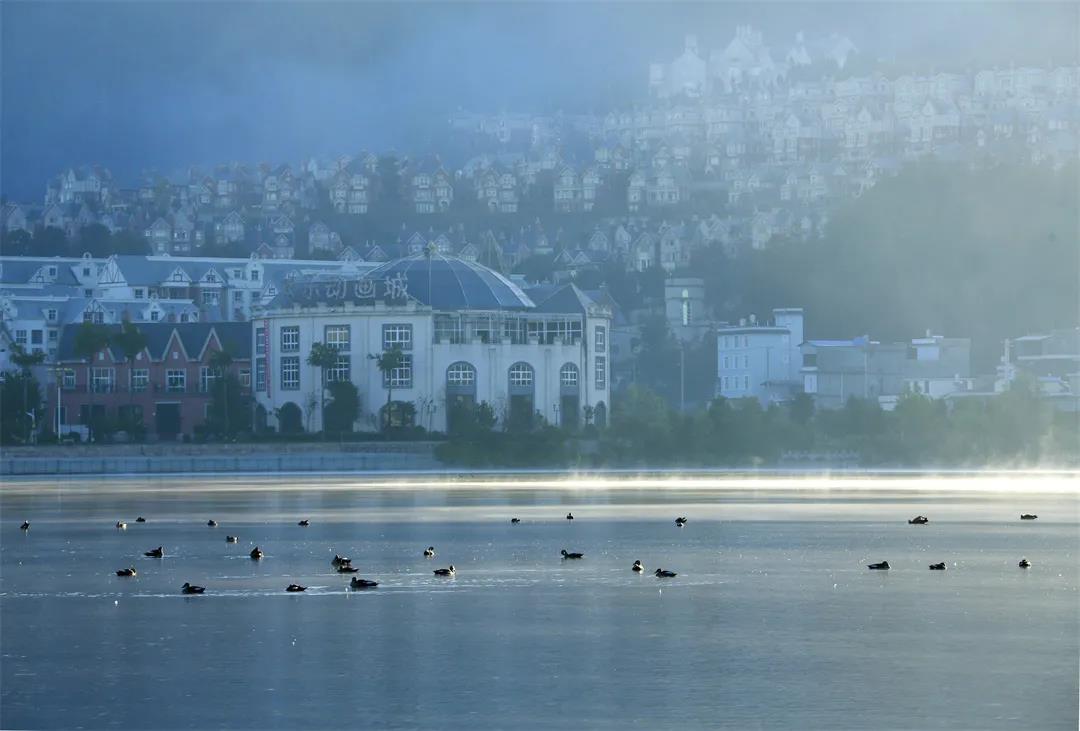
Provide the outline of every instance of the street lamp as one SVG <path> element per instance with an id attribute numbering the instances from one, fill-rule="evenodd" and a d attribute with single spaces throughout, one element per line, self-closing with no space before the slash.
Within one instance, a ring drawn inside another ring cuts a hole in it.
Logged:
<path id="1" fill-rule="evenodd" d="M 555 418 L 555 422 L 556 426 L 561 426 L 559 419 L 560 406 L 557 400 L 553 405 L 553 410 Z"/>

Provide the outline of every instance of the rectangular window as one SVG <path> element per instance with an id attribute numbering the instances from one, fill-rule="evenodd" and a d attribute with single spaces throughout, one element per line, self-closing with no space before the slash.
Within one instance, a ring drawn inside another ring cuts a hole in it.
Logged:
<path id="1" fill-rule="evenodd" d="M 258 270 L 252 270 L 251 273 L 250 280 L 254 282 L 255 282 L 259 281 L 260 277 L 259 272 Z"/>
<path id="2" fill-rule="evenodd" d="M 218 305 L 220 301 L 220 292 L 216 290 L 202 291 L 202 301 L 204 305 Z"/>
<path id="3" fill-rule="evenodd" d="M 251 372 L 250 368 L 241 368 L 239 371 L 239 382 L 242 387 L 250 388 L 251 384 Z"/>
<path id="4" fill-rule="evenodd" d="M 606 357 L 598 356 L 595 360 L 595 388 L 598 390 L 602 390 L 606 388 Z"/>
<path id="5" fill-rule="evenodd" d="M 324 339 L 325 344 L 338 351 L 350 351 L 350 327 L 347 325 L 327 325 L 324 331 L 325 334 Z"/>
<path id="6" fill-rule="evenodd" d="M 297 391 L 300 387 L 300 358 L 295 357 L 285 357 L 281 358 L 280 371 L 281 376 L 280 381 L 282 390 Z"/>
<path id="7" fill-rule="evenodd" d="M 351 378 L 351 356 L 345 352 L 338 355 L 334 365 L 326 370 L 326 379 L 327 383 L 338 382 L 348 382 Z"/>
<path id="8" fill-rule="evenodd" d="M 437 342 L 455 344 L 464 343 L 464 326 L 460 317 L 447 315 L 440 315 L 435 317 L 435 335 Z"/>
<path id="9" fill-rule="evenodd" d="M 239 304 L 243 302 L 243 295 L 244 295 L 243 291 L 235 290 L 232 294 L 232 298 L 235 304 Z"/>
<path id="10" fill-rule="evenodd" d="M 199 376 L 199 391 L 202 393 L 210 393 L 217 378 L 216 370 L 208 366 L 201 366 Z"/>
<path id="11" fill-rule="evenodd" d="M 602 353 L 606 352 L 606 327 L 602 326 L 597 326 L 595 332 L 595 351 L 598 353 Z"/>
<path id="12" fill-rule="evenodd" d="M 48 332 L 48 339 L 50 344 L 55 344 L 58 339 L 58 331 L 54 329 L 50 329 Z"/>
<path id="13" fill-rule="evenodd" d="M 412 388 L 412 354 L 403 354 L 400 366 L 393 369 L 384 375 L 384 387 L 393 388 Z"/>
<path id="14" fill-rule="evenodd" d="M 299 352 L 300 348 L 299 339 L 299 326 L 282 327 L 280 332 L 281 352 Z"/>
<path id="15" fill-rule="evenodd" d="M 743 388 L 748 390 L 749 386 L 749 377 L 744 375 L 743 380 Z"/>
<path id="16" fill-rule="evenodd" d="M 255 355 L 260 356 L 265 355 L 266 346 L 265 335 L 265 327 L 257 327 L 255 330 Z"/>
<path id="17" fill-rule="evenodd" d="M 255 389 L 260 392 L 266 391 L 266 362 L 262 359 L 256 360 L 255 369 Z"/>
<path id="18" fill-rule="evenodd" d="M 57 319 L 57 309 L 48 309 L 47 312 L 47 319 L 51 322 L 55 322 Z"/>
<path id="19" fill-rule="evenodd" d="M 64 369 L 62 379 L 62 386 L 64 390 L 73 390 L 76 386 L 76 373 L 74 369 Z"/>
<path id="20" fill-rule="evenodd" d="M 130 386 L 133 391 L 138 392 L 142 392 L 147 390 L 149 382 L 149 369 L 133 369 L 130 374 Z"/>
<path id="21" fill-rule="evenodd" d="M 186 370 L 182 369 L 171 369 L 166 371 L 166 388 L 167 392 L 172 392 L 181 393 L 186 391 Z"/>
<path id="22" fill-rule="evenodd" d="M 134 299 L 141 300 L 145 298 L 145 290 L 142 288 L 134 288 Z"/>
<path id="23" fill-rule="evenodd" d="M 32 330 L 31 333 L 31 344 L 35 345 L 39 345 L 43 344 L 43 330 Z"/>
<path id="24" fill-rule="evenodd" d="M 115 376 L 115 370 L 110 367 L 95 367 L 91 369 L 91 378 L 92 390 L 99 393 L 106 392 L 110 392 L 114 390 Z"/>
<path id="25" fill-rule="evenodd" d="M 27 343 L 27 330 L 23 329 L 24 330 L 15 330 L 15 341 L 16 345 L 21 346 L 25 346 Z"/>
<path id="26" fill-rule="evenodd" d="M 160 312 L 158 310 L 154 310 L 150 312 L 151 318 L 151 322 L 155 322 L 159 321 L 160 316 Z"/>
<path id="27" fill-rule="evenodd" d="M 384 351 L 391 350 L 397 345 L 402 350 L 408 351 L 412 349 L 412 324 L 385 324 L 382 329 L 383 333 L 383 347 Z"/>

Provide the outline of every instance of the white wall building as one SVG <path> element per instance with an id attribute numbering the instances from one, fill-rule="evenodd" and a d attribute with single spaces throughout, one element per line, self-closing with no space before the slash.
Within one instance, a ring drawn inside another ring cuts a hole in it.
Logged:
<path id="1" fill-rule="evenodd" d="M 446 431 L 449 407 L 456 402 L 491 404 L 500 422 L 541 416 L 550 423 L 571 426 L 584 423 L 587 407 L 598 425 L 606 424 L 609 406 L 611 309 L 593 301 L 573 284 L 539 288 L 527 293 L 501 275 L 474 262 L 427 252 L 391 262 L 355 277 L 319 276 L 297 279 L 267 305 L 256 308 L 254 324 L 255 393 L 260 415 L 265 414 L 269 425 L 280 428 L 300 422 L 305 430 L 321 430 L 321 373 L 306 362 L 314 342 L 333 344 L 341 353 L 337 367 L 328 371 L 328 380 L 349 380 L 358 387 L 362 413 L 355 428 L 376 429 L 381 422 L 379 415 L 391 389 L 393 401 L 413 402 L 418 426 Z M 405 352 L 405 365 L 384 377 L 370 356 L 388 351 L 396 344 Z"/>
<path id="2" fill-rule="evenodd" d="M 738 325 L 719 326 L 717 333 L 717 376 L 716 395 L 728 398 L 757 398 L 763 406 L 788 400 L 802 390 L 800 345 L 803 341 L 803 310 L 799 308 L 773 309 L 773 322 L 759 324 L 754 316 L 741 320 Z"/>

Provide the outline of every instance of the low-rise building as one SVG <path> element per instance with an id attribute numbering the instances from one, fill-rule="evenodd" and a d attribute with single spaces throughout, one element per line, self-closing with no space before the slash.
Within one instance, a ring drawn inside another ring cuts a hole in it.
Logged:
<path id="1" fill-rule="evenodd" d="M 728 398 L 757 398 L 763 406 L 786 401 L 803 390 L 803 379 L 799 376 L 802 363 L 800 348 L 803 342 L 803 310 L 799 308 L 779 308 L 773 310 L 771 321 L 760 322 L 752 315 L 735 325 L 722 325 L 717 330 L 717 372 L 716 395 Z"/>

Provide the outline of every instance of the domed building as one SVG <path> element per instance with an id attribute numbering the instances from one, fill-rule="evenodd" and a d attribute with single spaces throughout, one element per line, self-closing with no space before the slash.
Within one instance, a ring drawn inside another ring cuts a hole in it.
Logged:
<path id="1" fill-rule="evenodd" d="M 395 408 L 389 417 L 396 423 L 405 418 L 430 430 L 447 431 L 460 406 L 484 402 L 492 406 L 500 422 L 534 423 L 539 418 L 569 427 L 583 424 L 588 414 L 598 426 L 606 424 L 609 396 L 611 307 L 571 284 L 523 289 L 498 272 L 476 263 L 428 252 L 340 275 L 312 274 L 289 279 L 273 299 L 255 311 L 253 332 L 254 386 L 258 418 L 281 431 L 322 430 L 322 369 L 306 362 L 314 344 L 323 343 L 338 351 L 337 362 L 324 373 L 327 382 L 349 380 L 358 387 L 362 412 L 354 429 L 379 429 L 388 400 L 411 403 L 414 409 Z M 374 356 L 397 350 L 401 352 L 400 364 L 384 374 Z"/>

